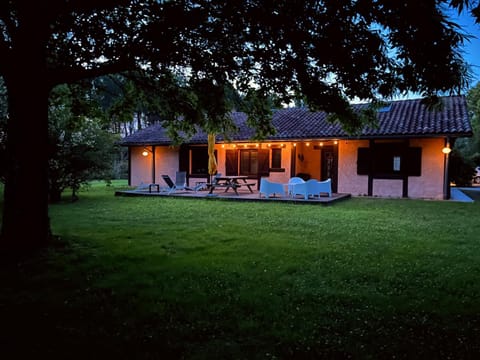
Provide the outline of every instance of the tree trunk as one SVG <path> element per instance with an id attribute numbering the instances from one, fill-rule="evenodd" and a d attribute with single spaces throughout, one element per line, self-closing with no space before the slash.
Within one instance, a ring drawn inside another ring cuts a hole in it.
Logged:
<path id="1" fill-rule="evenodd" d="M 18 70 L 5 76 L 6 85 L 8 90 L 9 114 L 7 129 L 7 148 L 6 179 L 4 193 L 4 203 L 3 220 L 0 239 L 0 252 L 34 250 L 46 245 L 51 237 L 50 223 L 48 213 L 48 92 L 47 84 L 43 61 L 35 62 L 25 54 L 23 64 L 18 64 Z"/>

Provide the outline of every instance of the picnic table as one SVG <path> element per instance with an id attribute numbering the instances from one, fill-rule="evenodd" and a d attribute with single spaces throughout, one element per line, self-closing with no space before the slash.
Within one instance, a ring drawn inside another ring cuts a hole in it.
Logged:
<path id="1" fill-rule="evenodd" d="M 240 175 L 234 176 L 223 176 L 215 177 L 215 181 L 209 184 L 210 189 L 209 194 L 212 194 L 215 188 L 225 188 L 226 193 L 230 188 L 233 189 L 236 195 L 240 195 L 237 190 L 239 187 L 246 186 L 252 194 L 253 192 L 251 187 L 257 184 L 254 182 L 248 182 L 248 176 Z"/>

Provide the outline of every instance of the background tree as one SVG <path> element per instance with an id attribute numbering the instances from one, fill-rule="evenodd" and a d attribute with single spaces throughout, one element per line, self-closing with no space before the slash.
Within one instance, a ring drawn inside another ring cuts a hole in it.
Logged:
<path id="1" fill-rule="evenodd" d="M 49 128 L 50 145 L 49 160 L 49 202 L 56 202 L 60 200 L 62 192 L 67 188 L 72 189 L 72 199 L 76 200 L 78 191 L 81 185 L 93 179 L 110 179 L 112 175 L 112 166 L 115 153 L 115 141 L 120 139 L 109 131 L 109 125 L 102 117 L 103 113 L 94 101 L 86 99 L 84 89 L 77 86 L 62 85 L 55 88 L 50 95 Z"/>
<path id="2" fill-rule="evenodd" d="M 2 77 L 0 77 L 0 182 L 4 183 L 5 179 L 5 165 L 6 161 L 5 154 L 6 130 L 7 118 L 8 114 L 7 95 L 6 88 Z"/>
<path id="3" fill-rule="evenodd" d="M 467 92 L 467 103 L 469 110 L 471 123 L 473 130 L 473 137 L 469 138 L 464 138 L 458 139 L 455 143 L 455 150 L 451 153 L 449 173 L 451 181 L 460 186 L 466 186 L 471 184 L 472 179 L 476 172 L 475 167 L 480 165 L 480 83 L 478 83 Z"/>
<path id="4" fill-rule="evenodd" d="M 467 94 L 467 103 L 470 111 L 471 117 L 471 121 L 473 129 L 473 137 L 470 139 L 468 139 L 468 144 L 465 150 L 467 156 L 473 159 L 476 165 L 480 165 L 480 83 L 477 83 L 476 86 L 470 89 Z"/>
<path id="5" fill-rule="evenodd" d="M 210 0 L 176 1 L 98 0 L 94 2 L 79 0 L 47 0 L 43 1 L 9 0 L 0 3 L 0 72 L 7 86 L 9 115 L 7 127 L 5 196 L 1 240 L 1 248 L 31 249 L 47 243 L 51 235 L 48 213 L 48 98 L 50 90 L 56 85 L 134 69 L 148 69 L 166 81 L 173 101 L 177 95 L 184 103 L 170 102 L 170 115 L 183 114 L 183 123 L 172 115 L 170 128 L 189 128 L 206 118 L 185 91 L 170 79 L 183 78 L 190 85 L 207 82 L 220 87 L 228 83 L 244 94 L 255 92 L 257 99 L 267 99 L 274 94 L 287 102 L 294 98 L 302 98 L 311 108 L 334 113 L 345 129 L 352 132 L 361 127 L 367 117 L 353 112 L 348 99 L 374 100 L 378 97 L 389 97 L 399 92 L 416 92 L 433 99 L 439 93 L 462 89 L 465 85 L 465 66 L 459 51 L 464 38 L 445 14 L 446 6 L 462 10 L 466 5 L 478 10 L 478 1 L 458 0 L 429 2 L 410 0 L 399 2 L 387 0 L 329 0 L 321 3 L 311 0 L 249 1 L 232 0 L 224 3 Z M 261 129 L 268 129 L 269 117 L 264 115 L 250 120 Z M 253 110 L 263 112 L 262 107 L 254 106 Z"/>

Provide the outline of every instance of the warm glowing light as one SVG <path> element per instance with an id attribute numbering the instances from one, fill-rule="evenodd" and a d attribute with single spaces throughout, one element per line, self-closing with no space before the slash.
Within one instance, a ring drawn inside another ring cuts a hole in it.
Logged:
<path id="1" fill-rule="evenodd" d="M 335 140 L 334 143 L 336 146 L 338 143 L 338 141 Z"/>
<path id="2" fill-rule="evenodd" d="M 281 147 L 284 147 L 284 144 L 282 142 Z"/>
<path id="3" fill-rule="evenodd" d="M 447 155 L 451 152 L 451 149 L 449 145 L 447 143 L 447 147 L 446 145 L 442 150 L 443 153 Z"/>
<path id="4" fill-rule="evenodd" d="M 311 145 L 310 144 L 308 141 L 306 144 L 307 147 Z"/>
<path id="5" fill-rule="evenodd" d="M 323 142 L 320 142 L 319 145 L 322 146 L 324 145 Z"/>
<path id="6" fill-rule="evenodd" d="M 146 157 L 147 155 L 148 157 L 148 151 L 146 150 L 145 149 L 142 153 L 142 155 Z"/>
<path id="7" fill-rule="evenodd" d="M 223 148 L 225 148 L 225 145 L 223 144 L 220 146 Z"/>
<path id="8" fill-rule="evenodd" d="M 256 147 L 259 147 L 259 145 L 260 144 L 256 143 Z"/>
<path id="9" fill-rule="evenodd" d="M 293 143 L 293 145 L 295 148 L 297 144 L 295 143 Z"/>
<path id="10" fill-rule="evenodd" d="M 236 148 L 236 144 L 233 144 L 232 147 L 235 148 Z"/>

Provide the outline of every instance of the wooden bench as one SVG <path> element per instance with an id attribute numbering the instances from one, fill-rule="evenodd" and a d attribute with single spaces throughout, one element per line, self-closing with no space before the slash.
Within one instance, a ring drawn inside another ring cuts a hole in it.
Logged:
<path id="1" fill-rule="evenodd" d="M 247 182 L 243 183 L 238 183 L 238 187 L 244 186 L 248 187 L 249 191 L 252 193 L 253 193 L 252 186 L 256 186 L 257 184 L 256 182 L 252 182 L 250 183 Z"/>
<path id="2" fill-rule="evenodd" d="M 231 187 L 238 196 L 237 188 L 240 187 L 240 184 L 232 183 L 234 184 L 227 183 L 229 184 L 221 183 L 208 183 L 207 186 L 210 189 L 209 194 L 212 194 L 214 189 L 219 188 L 224 188 L 225 190 L 226 193 L 230 187 Z"/>

